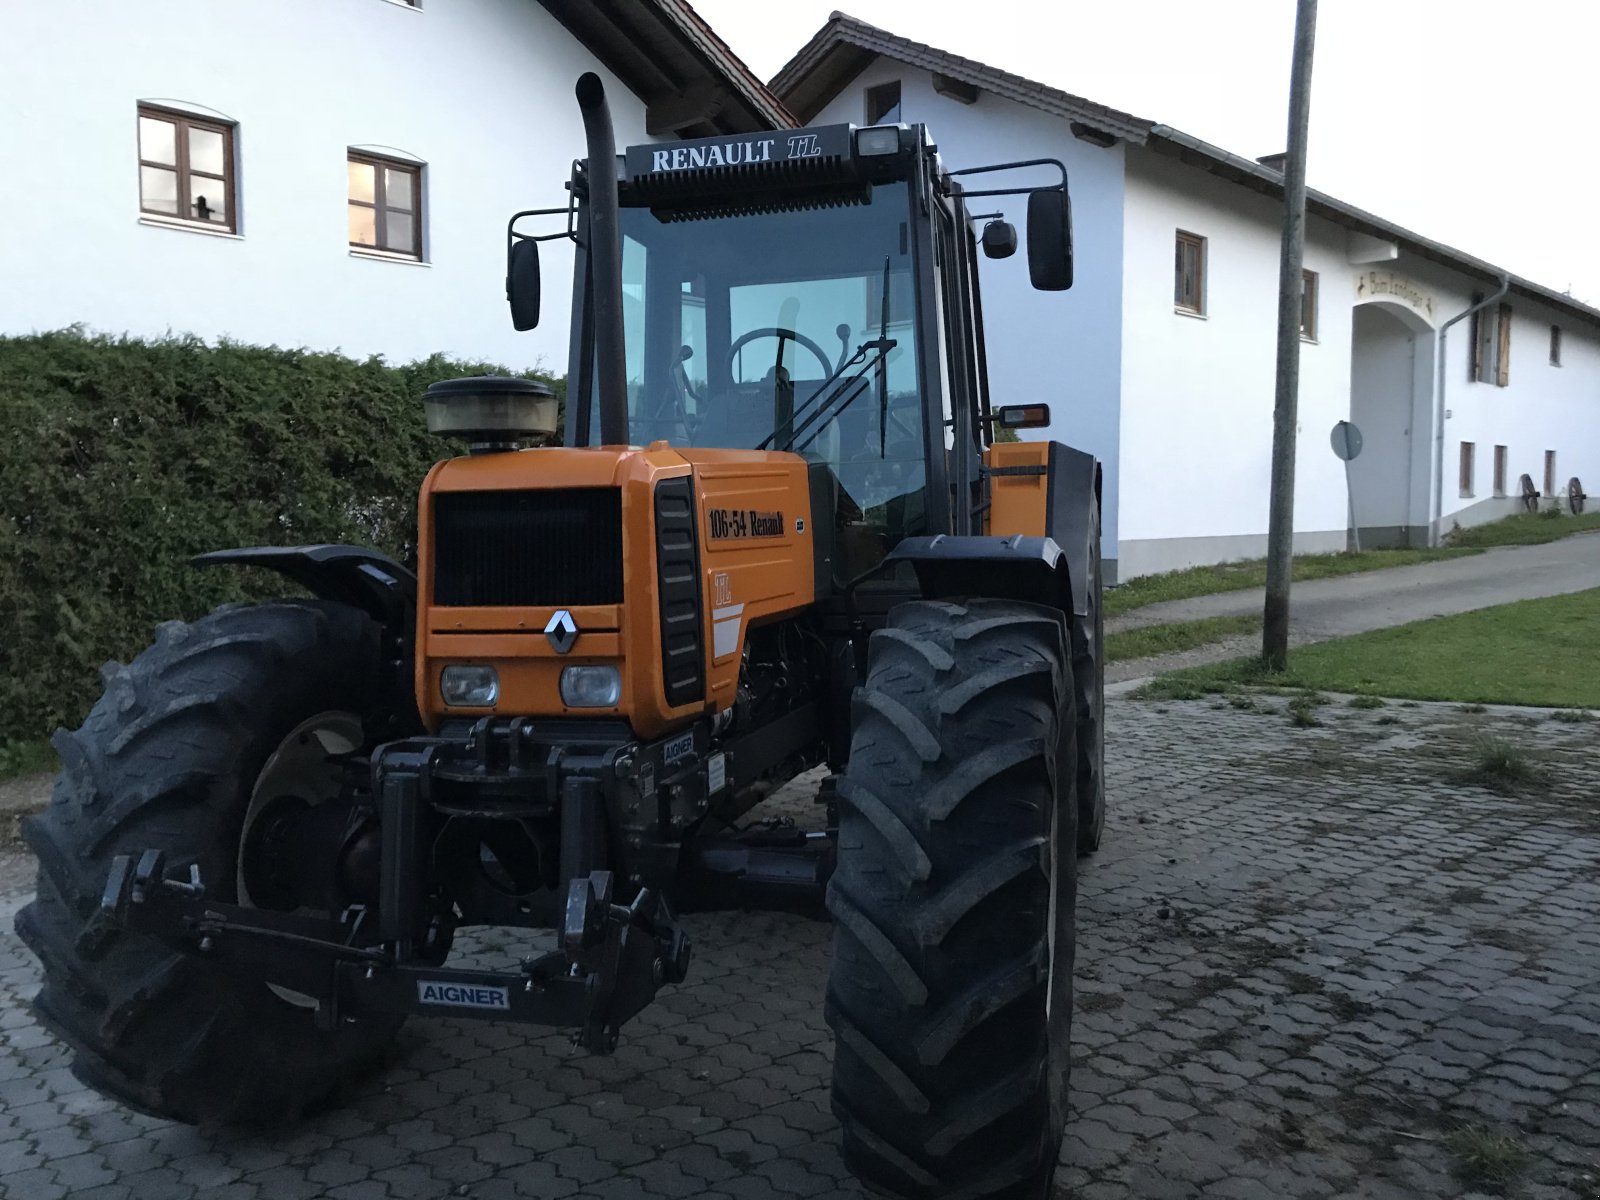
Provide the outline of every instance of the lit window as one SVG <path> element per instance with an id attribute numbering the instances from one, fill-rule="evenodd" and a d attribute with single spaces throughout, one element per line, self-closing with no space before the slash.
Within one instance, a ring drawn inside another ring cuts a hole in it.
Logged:
<path id="1" fill-rule="evenodd" d="M 352 152 L 348 156 L 348 208 L 349 242 L 352 247 L 396 254 L 420 260 L 422 256 L 421 166 Z"/>
<path id="2" fill-rule="evenodd" d="M 865 125 L 895 124 L 902 122 L 901 97 L 901 85 L 898 80 L 866 89 Z"/>
<path id="3" fill-rule="evenodd" d="M 1175 306 L 1178 310 L 1198 315 L 1205 312 L 1205 239 L 1179 230 L 1176 236 L 1175 279 Z"/>
<path id="4" fill-rule="evenodd" d="M 229 231 L 235 230 L 233 125 L 140 105 L 138 113 L 140 212 Z"/>

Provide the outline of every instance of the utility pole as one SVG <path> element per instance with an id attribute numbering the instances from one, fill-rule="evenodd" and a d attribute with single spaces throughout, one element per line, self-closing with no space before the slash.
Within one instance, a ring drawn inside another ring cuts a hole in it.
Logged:
<path id="1" fill-rule="evenodd" d="M 1270 669 L 1283 670 L 1287 661 L 1294 510 L 1294 489 L 1305 218 L 1305 181 L 1312 65 L 1316 17 L 1316 0 L 1298 0 L 1290 91 L 1287 150 L 1283 173 L 1284 207 L 1279 292 L 1276 383 L 1272 453 L 1266 589 L 1263 628 L 1263 657 Z"/>

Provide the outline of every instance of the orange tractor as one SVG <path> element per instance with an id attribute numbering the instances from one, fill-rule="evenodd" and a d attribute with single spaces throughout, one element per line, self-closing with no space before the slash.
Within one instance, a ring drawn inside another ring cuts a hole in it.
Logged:
<path id="1" fill-rule="evenodd" d="M 131 1106 L 182 1121 L 244 1123 L 288 1121 L 381 1058 L 402 1020 L 415 1013 L 568 1027 L 591 1052 L 611 1052 L 626 1021 L 691 968 L 683 911 L 766 907 L 829 912 L 836 928 L 825 1015 L 836 1036 L 832 1095 L 849 1164 L 869 1184 L 901 1196 L 1039 1196 L 1047 1189 L 1064 1122 L 1078 855 L 1098 845 L 1103 819 L 1098 463 L 1087 453 L 1010 433 L 1049 422 L 1047 404 L 990 405 L 978 281 L 978 250 L 1002 260 L 1019 248 L 1012 224 L 968 212 L 975 197 L 1025 198 L 1027 268 L 1037 289 L 1071 286 L 1070 212 L 1064 167 L 1048 160 L 948 172 L 923 126 L 825 127 L 636 146 L 617 156 L 600 80 L 577 85 L 589 143 L 565 208 L 518 214 L 509 227 L 508 297 L 518 329 L 539 320 L 539 241 L 569 237 L 577 248 L 565 445 L 550 390 L 527 380 L 486 376 L 435 385 L 425 399 L 429 426 L 472 447 L 434 467 L 421 487 L 417 573 L 372 550 L 330 545 L 217 551 L 200 561 L 272 568 L 317 597 L 224 608 L 192 624 L 168 623 L 134 663 L 107 669 L 105 693 L 80 730 L 57 736 L 64 768 L 50 808 L 26 828 L 41 865 L 38 894 L 17 925 L 46 968 L 36 1010 L 75 1050 L 79 1077 Z M 738 824 L 775 785 L 822 764 L 822 831 Z M 449 960 L 454 933 L 473 924 L 524 928 L 528 954 L 514 970 L 467 970 Z M 1031 187 L 970 187 L 1019 169 L 1051 176 Z"/>

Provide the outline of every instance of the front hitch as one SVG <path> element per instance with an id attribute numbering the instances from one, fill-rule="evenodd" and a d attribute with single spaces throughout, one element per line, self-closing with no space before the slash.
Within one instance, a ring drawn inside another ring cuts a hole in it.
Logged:
<path id="1" fill-rule="evenodd" d="M 385 942 L 367 907 L 355 904 L 335 918 L 260 910 L 209 898 L 197 864 L 167 876 L 164 852 L 150 849 L 141 854 L 115 856 L 96 914 L 81 938 L 99 944 L 120 930 L 153 937 L 180 951 L 217 961 L 246 983 L 283 987 L 316 1001 L 316 1023 L 325 1028 L 382 1014 L 413 1014 L 507 1020 L 576 1030 L 576 1040 L 593 1053 L 614 1051 L 621 1025 L 651 1002 L 660 986 L 682 981 L 689 961 L 689 941 L 661 896 L 645 888 L 626 906 L 612 903 L 612 873 L 601 871 L 571 882 L 561 949 L 525 958 L 516 972 L 461 970 L 428 964 L 405 951 L 406 943 Z"/>

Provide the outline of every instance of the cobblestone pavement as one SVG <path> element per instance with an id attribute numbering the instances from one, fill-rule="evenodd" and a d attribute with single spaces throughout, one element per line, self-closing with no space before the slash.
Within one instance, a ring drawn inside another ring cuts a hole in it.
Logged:
<path id="1" fill-rule="evenodd" d="M 1161 703 L 1113 701 L 1109 766 L 1115 808 L 1104 851 L 1083 868 L 1073 1115 L 1056 1182 L 1061 1197 L 1364 1198 L 1458 1196 L 1498 1190 L 1538 1200 L 1600 1200 L 1600 729 L 1510 709 L 1469 716 L 1444 705 L 1320 709 L 1320 728 L 1292 728 L 1278 699 Z M 24 1004 L 37 985 L 37 966 L 9 932 L 31 869 L 13 853 L 0 883 L 0 1196 L 13 1200 L 392 1198 L 860 1196 L 841 1164 L 825 1090 L 831 1045 L 821 1018 L 828 927 L 776 915 L 692 917 L 698 952 L 693 976 L 628 1027 L 615 1058 L 581 1057 L 561 1038 L 466 1021 L 417 1021 L 408 1027 L 393 1068 L 353 1092 L 346 1105 L 273 1137 L 203 1132 L 132 1114 L 83 1089 Z M 1518 798 L 1465 782 L 1474 731 L 1489 729 L 1534 748 L 1549 776 Z M 504 931 L 476 938 L 478 955 L 511 954 Z"/>

